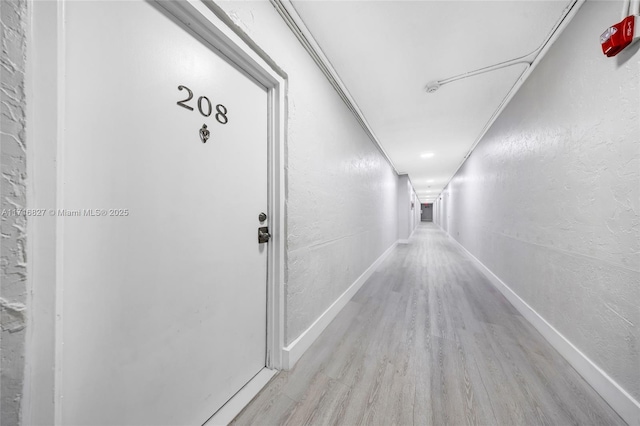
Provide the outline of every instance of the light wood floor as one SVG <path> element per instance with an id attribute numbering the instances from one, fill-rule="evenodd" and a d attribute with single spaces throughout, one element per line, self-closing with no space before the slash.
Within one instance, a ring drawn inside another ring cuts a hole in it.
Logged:
<path id="1" fill-rule="evenodd" d="M 293 370 L 279 373 L 234 420 L 235 425 L 395 425 L 570 425 L 616 425 L 625 423 L 483 276 L 442 231 L 430 224 L 423 224 L 416 230 L 409 245 L 400 245 L 363 287 L 300 360 Z"/>

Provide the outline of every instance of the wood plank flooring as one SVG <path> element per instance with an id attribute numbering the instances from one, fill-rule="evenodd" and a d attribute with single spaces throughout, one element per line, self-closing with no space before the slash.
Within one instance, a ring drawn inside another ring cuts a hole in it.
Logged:
<path id="1" fill-rule="evenodd" d="M 431 224 L 421 224 L 408 245 L 400 245 L 353 298 L 291 371 L 280 372 L 233 421 L 234 425 L 573 425 L 619 425 L 626 424 L 485 278 L 441 230 Z"/>

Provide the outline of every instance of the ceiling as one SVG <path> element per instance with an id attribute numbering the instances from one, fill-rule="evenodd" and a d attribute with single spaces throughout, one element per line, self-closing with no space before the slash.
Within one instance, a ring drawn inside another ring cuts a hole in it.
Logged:
<path id="1" fill-rule="evenodd" d="M 504 99 L 528 66 L 522 63 L 449 83 L 433 93 L 426 93 L 425 88 L 430 81 L 444 79 L 526 55 L 540 47 L 562 17 L 571 0 L 542 1 L 538 0 L 482 1 L 385 1 L 371 0 L 349 1 L 315 1 L 293 0 L 292 5 L 327 58 L 357 105 L 398 172 L 408 174 L 422 203 L 432 202 L 450 180 Z"/>

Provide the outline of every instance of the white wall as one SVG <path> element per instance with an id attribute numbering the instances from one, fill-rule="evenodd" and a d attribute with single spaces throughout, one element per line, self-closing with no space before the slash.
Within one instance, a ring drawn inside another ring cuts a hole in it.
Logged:
<path id="1" fill-rule="evenodd" d="M 398 175 L 397 218 L 398 216 L 398 240 L 403 243 L 407 243 L 415 228 L 420 221 L 420 204 L 408 174 Z M 413 203 L 413 208 L 411 207 Z"/>
<path id="2" fill-rule="evenodd" d="M 398 180 L 396 174 L 368 137 L 312 59 L 268 1 L 250 2 L 218 2 L 236 24 L 288 74 L 287 197 L 287 216 L 286 339 L 288 345 L 308 328 L 366 269 L 397 240 L 397 202 Z"/>
<path id="3" fill-rule="evenodd" d="M 412 189 L 408 175 L 404 174 L 398 176 L 397 210 L 398 212 L 397 219 L 398 239 L 402 242 L 406 242 L 408 239 L 413 229 L 411 222 L 411 211 L 410 206 L 412 193 Z"/>
<path id="4" fill-rule="evenodd" d="M 622 2 L 587 2 L 582 8 L 447 187 L 435 206 L 437 222 L 546 320 L 635 399 L 640 399 L 640 161 L 639 44 L 612 59 L 602 55 L 598 41 L 599 33 L 619 20 Z"/>
<path id="5" fill-rule="evenodd" d="M 26 304 L 28 295 L 26 282 L 27 216 L 19 211 L 26 208 L 26 174 L 27 170 L 26 151 L 26 107 L 25 84 L 27 25 L 27 2 L 12 0 L 0 2 L 0 21 L 2 25 L 2 54 L 0 78 L 0 101 L 2 113 L 0 119 L 0 169 L 2 176 L 0 187 L 1 230 L 0 263 L 0 314 L 1 324 L 0 353 L 2 357 L 0 383 L 0 424 L 10 425 L 19 422 L 24 374 L 24 359 L 27 315 Z"/>
<path id="6" fill-rule="evenodd" d="M 419 200 L 416 195 L 415 190 L 412 195 L 412 198 L 414 206 L 413 214 L 412 219 L 412 229 L 415 230 L 415 229 L 420 222 L 421 221 L 420 216 L 421 218 L 421 205 Z"/>
<path id="7" fill-rule="evenodd" d="M 413 204 L 413 209 L 411 212 L 411 231 L 412 233 L 421 221 L 421 203 L 412 185 L 411 187 L 411 201 Z"/>

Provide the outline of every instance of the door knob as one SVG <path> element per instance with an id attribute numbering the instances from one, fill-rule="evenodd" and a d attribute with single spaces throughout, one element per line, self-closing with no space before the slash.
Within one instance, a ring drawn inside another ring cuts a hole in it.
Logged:
<path id="1" fill-rule="evenodd" d="M 271 236 L 271 235 L 268 231 L 268 227 L 262 227 L 258 228 L 258 242 L 261 243 L 266 243 L 270 240 Z"/>

